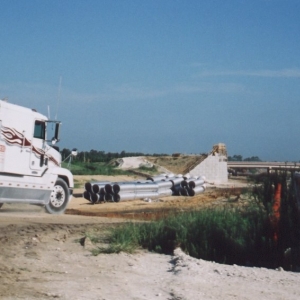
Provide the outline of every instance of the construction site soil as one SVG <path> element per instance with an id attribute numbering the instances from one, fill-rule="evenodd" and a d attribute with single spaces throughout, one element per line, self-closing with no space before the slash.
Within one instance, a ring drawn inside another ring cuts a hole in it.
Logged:
<path id="1" fill-rule="evenodd" d="M 137 299 L 191 300 L 196 299 L 300 299 L 300 273 L 285 272 L 281 269 L 275 270 L 224 265 L 192 258 L 177 248 L 172 256 L 152 253 L 140 249 L 134 254 L 121 253 L 117 254 L 101 254 L 95 257 L 90 251 L 98 246 L 87 237 L 92 236 L 104 236 L 109 228 L 130 220 L 147 220 L 160 218 L 172 212 L 200 209 L 207 207 L 244 205 L 248 203 L 247 194 L 241 194 L 241 190 L 249 185 L 243 180 L 231 180 L 225 185 L 209 185 L 204 193 L 191 197 L 166 197 L 150 201 L 138 200 L 92 205 L 82 197 L 84 183 L 88 181 L 126 181 L 135 180 L 135 177 L 121 176 L 117 177 L 97 176 L 75 176 L 76 187 L 74 197 L 63 215 L 47 215 L 43 207 L 21 204 L 4 204 L 0 213 L 0 299 L 10 300 L 21 299 L 88 299 L 92 300 Z"/>
<path id="2" fill-rule="evenodd" d="M 225 205 L 242 205 L 243 201 L 240 195 L 244 191 L 249 187 L 247 182 L 244 178 L 232 179 L 226 183 L 217 185 L 213 184 L 208 184 L 204 193 L 197 194 L 193 197 L 187 196 L 170 196 L 153 199 L 145 199 L 122 201 L 117 203 L 111 202 L 107 202 L 95 205 L 84 199 L 82 195 L 84 190 L 83 187 L 85 182 L 97 182 L 106 181 L 117 182 L 132 181 L 137 180 L 137 177 L 123 176 L 114 177 L 112 176 L 83 176 L 75 176 L 76 185 L 82 186 L 82 188 L 78 188 L 74 190 L 74 198 L 67 209 L 66 214 L 91 216 L 97 216 L 113 218 L 120 218 L 146 220 L 155 220 L 173 213 L 192 210 L 201 209 L 209 207 Z"/>

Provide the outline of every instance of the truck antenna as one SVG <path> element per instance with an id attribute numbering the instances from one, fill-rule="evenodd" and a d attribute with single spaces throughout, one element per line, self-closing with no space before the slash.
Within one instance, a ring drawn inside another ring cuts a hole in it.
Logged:
<path id="1" fill-rule="evenodd" d="M 62 82 L 62 76 L 60 76 L 59 86 L 58 91 L 57 104 L 56 111 L 55 120 L 57 120 L 57 116 L 58 110 L 60 99 L 61 88 Z"/>

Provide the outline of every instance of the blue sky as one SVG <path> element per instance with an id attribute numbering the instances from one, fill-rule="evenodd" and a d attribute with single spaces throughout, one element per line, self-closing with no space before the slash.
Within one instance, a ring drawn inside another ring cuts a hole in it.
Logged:
<path id="1" fill-rule="evenodd" d="M 170 153 L 179 152 L 187 154 L 209 152 L 214 144 L 221 142 L 226 144 L 229 155 L 239 154 L 244 157 L 257 156 L 264 160 L 300 161 L 300 0 L 136 0 L 26 0 L 2 0 L 0 14 L 0 35 L 1 47 L 0 98 L 7 97 L 9 102 L 35 108 L 46 115 L 50 106 L 50 116 L 63 122 L 60 148 L 76 148 L 80 151 L 99 150 L 107 152 L 119 152 Z"/>

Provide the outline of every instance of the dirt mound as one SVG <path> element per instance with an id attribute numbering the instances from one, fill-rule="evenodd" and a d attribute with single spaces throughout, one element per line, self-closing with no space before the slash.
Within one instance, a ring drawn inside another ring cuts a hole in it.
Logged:
<path id="1" fill-rule="evenodd" d="M 147 160 L 152 163 L 163 167 L 167 169 L 175 174 L 183 174 L 183 175 L 189 172 L 189 170 L 193 168 L 197 165 L 204 159 L 208 156 L 204 155 L 178 155 L 180 156 L 174 155 L 176 156 L 168 156 L 150 157 L 146 157 Z"/>

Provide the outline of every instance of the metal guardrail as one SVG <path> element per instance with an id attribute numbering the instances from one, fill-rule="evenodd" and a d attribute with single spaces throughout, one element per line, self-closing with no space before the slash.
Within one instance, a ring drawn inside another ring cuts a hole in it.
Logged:
<path id="1" fill-rule="evenodd" d="M 247 169 L 252 168 L 271 169 L 275 170 L 284 169 L 289 170 L 296 169 L 294 170 L 300 169 L 300 163 L 292 162 L 249 162 L 241 161 L 237 162 L 233 161 L 228 161 L 227 164 L 228 168 L 232 168 L 236 169 L 238 168 Z"/>

